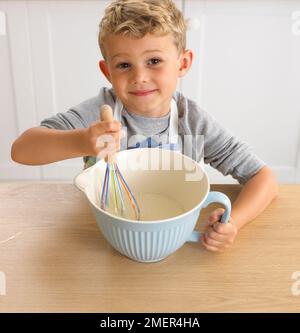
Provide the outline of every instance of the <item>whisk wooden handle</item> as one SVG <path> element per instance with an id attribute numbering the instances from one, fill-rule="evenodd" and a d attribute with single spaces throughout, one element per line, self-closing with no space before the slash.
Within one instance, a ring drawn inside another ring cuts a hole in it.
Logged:
<path id="1" fill-rule="evenodd" d="M 114 119 L 113 116 L 112 108 L 109 105 L 105 104 L 106 105 L 102 105 L 100 109 L 100 119 L 103 121 L 112 121 Z"/>
<path id="2" fill-rule="evenodd" d="M 113 115 L 112 109 L 109 105 L 105 104 L 100 107 L 100 117 L 101 121 L 112 121 L 114 120 Z M 115 154 L 110 154 L 106 156 L 105 159 L 106 162 L 111 163 L 115 162 Z"/>

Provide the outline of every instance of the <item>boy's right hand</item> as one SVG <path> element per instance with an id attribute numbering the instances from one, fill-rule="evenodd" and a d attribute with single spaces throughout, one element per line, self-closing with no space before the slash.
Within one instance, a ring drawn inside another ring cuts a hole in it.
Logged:
<path id="1" fill-rule="evenodd" d="M 120 149 L 120 145 L 121 131 L 122 126 L 120 122 L 115 120 L 111 121 L 102 121 L 98 120 L 90 125 L 86 130 L 85 135 L 84 146 L 85 144 L 85 150 L 89 156 L 96 156 L 101 159 L 108 155 L 112 154 L 116 152 Z"/>

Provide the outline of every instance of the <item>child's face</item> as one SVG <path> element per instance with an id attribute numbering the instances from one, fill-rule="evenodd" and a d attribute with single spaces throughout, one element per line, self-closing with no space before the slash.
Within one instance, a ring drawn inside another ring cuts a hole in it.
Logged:
<path id="1" fill-rule="evenodd" d="M 161 36 L 161 37 L 148 34 L 141 38 L 137 39 L 120 35 L 111 35 L 107 37 L 105 46 L 106 56 L 106 62 L 100 60 L 100 68 L 112 85 L 116 94 L 121 100 L 128 111 L 141 115 L 151 117 L 160 117 L 166 115 L 169 111 L 170 102 L 173 93 L 176 89 L 177 79 L 185 74 L 191 65 L 192 57 L 191 51 L 187 51 L 180 55 L 174 43 L 171 35 Z"/>

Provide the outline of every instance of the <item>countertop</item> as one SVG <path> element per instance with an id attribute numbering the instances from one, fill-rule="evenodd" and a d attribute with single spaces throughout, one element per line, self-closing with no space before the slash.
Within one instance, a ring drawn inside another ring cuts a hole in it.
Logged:
<path id="1" fill-rule="evenodd" d="M 116 251 L 106 242 L 98 228 L 89 205 L 84 195 L 71 184 L 64 183 L 22 182 L 0 183 L 0 205 L 1 221 L 0 244 L 0 312 L 300 312 L 300 288 L 299 284 L 300 274 L 300 185 L 280 185 L 279 195 L 261 215 L 241 230 L 232 248 L 221 254 L 209 252 L 202 248 L 200 244 L 188 243 L 163 261 L 155 263 L 138 263 L 123 256 Z M 241 189 L 240 185 L 214 185 L 211 189 L 226 193 L 231 199 L 235 198 Z M 203 209 L 198 224 L 198 230 L 210 211 L 218 206 L 211 205 Z"/>

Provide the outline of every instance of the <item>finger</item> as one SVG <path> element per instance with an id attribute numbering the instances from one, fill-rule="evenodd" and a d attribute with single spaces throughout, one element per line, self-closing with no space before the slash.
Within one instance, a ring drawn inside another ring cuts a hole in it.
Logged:
<path id="1" fill-rule="evenodd" d="M 98 153 L 102 152 L 101 153 L 101 157 L 100 155 L 99 158 L 103 158 L 109 154 L 113 154 L 114 153 L 118 150 L 120 146 L 120 142 L 118 133 L 113 133 L 109 134 L 103 134 L 98 136 L 96 142 L 96 146 L 95 144 Z"/>
<path id="2" fill-rule="evenodd" d="M 214 252 L 216 252 L 221 251 L 217 248 L 212 246 L 206 245 L 203 246 L 208 250 Z"/>
<path id="3" fill-rule="evenodd" d="M 225 245 L 223 247 L 219 247 L 207 244 L 202 238 L 202 245 L 208 250 L 214 252 L 219 252 L 221 253 L 225 251 L 225 249 L 229 246 Z"/>
<path id="4" fill-rule="evenodd" d="M 120 131 L 109 131 L 111 132 L 107 132 L 103 135 L 105 136 L 106 134 L 109 138 L 109 136 L 114 139 L 116 139 L 120 138 L 120 133 L 121 135 Z"/>
<path id="5" fill-rule="evenodd" d="M 221 218 L 225 211 L 223 208 L 219 208 L 219 209 L 214 210 L 211 214 L 208 219 L 205 223 L 206 226 L 210 226 L 214 223 L 218 221 L 220 221 Z"/>
<path id="6" fill-rule="evenodd" d="M 219 251 L 219 249 L 213 246 L 208 245 L 204 240 L 202 237 L 201 242 L 202 244 L 205 248 L 206 249 L 210 251 L 215 252 Z"/>
<path id="7" fill-rule="evenodd" d="M 225 209 L 221 208 L 217 208 L 219 209 L 214 210 L 212 214 L 211 215 L 211 220 L 217 221 L 221 220 L 220 219 L 223 215 L 225 211 Z"/>
<path id="8" fill-rule="evenodd" d="M 213 229 L 216 233 L 225 235 L 232 234 L 234 232 L 234 228 L 232 224 L 229 222 L 230 223 L 225 223 L 215 222 L 212 227 Z"/>
<path id="9" fill-rule="evenodd" d="M 215 240 L 211 238 L 206 234 L 204 234 L 204 240 L 207 245 L 219 248 L 223 246 L 223 243 L 219 241 Z"/>
<path id="10" fill-rule="evenodd" d="M 97 140 L 100 142 L 98 143 L 108 144 L 117 143 L 115 142 L 120 141 L 120 133 L 118 132 L 110 132 L 107 134 L 102 134 L 97 137 Z"/>
<path id="11" fill-rule="evenodd" d="M 101 130 L 101 132 L 116 132 L 121 131 L 122 126 L 121 123 L 115 120 L 113 121 L 99 121 L 99 130 Z"/>
<path id="12" fill-rule="evenodd" d="M 223 234 L 218 233 L 215 231 L 214 231 L 213 227 L 210 227 L 207 232 L 206 231 L 208 237 L 214 240 L 221 242 L 225 242 L 227 240 L 227 236 Z"/>

